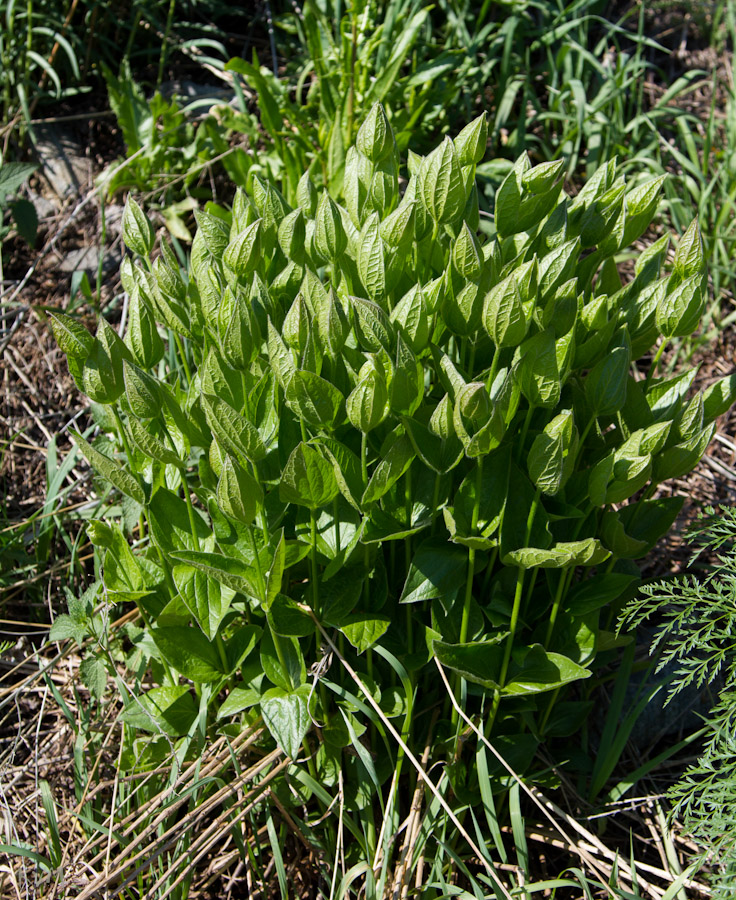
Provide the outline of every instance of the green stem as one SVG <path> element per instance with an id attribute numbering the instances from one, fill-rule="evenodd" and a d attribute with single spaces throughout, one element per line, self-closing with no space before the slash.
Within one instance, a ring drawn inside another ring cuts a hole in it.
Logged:
<path id="1" fill-rule="evenodd" d="M 467 643 L 475 570 L 476 548 L 470 548 L 468 552 L 468 568 L 459 639 L 460 644 Z M 479 457 L 476 467 L 476 488 L 474 504 L 472 512 L 470 534 L 473 535 L 477 527 L 480 507 L 480 488 L 482 477 L 483 457 Z M 458 714 L 454 704 L 451 719 L 453 726 L 457 725 Z M 462 683 L 462 679 L 456 678 L 453 688 L 456 695 L 459 687 Z"/>
<path id="2" fill-rule="evenodd" d="M 198 551 L 199 547 L 199 541 L 196 526 L 196 515 L 192 504 L 185 473 L 182 471 L 180 474 L 187 510 L 190 527 L 195 547 Z M 165 434 L 174 452 L 178 455 L 179 452 L 166 422 L 162 415 L 161 422 Z"/>
<path id="3" fill-rule="evenodd" d="M 116 424 L 119 433 L 121 438 L 131 472 L 140 484 L 140 479 L 134 465 L 134 458 L 128 441 L 127 434 L 124 425 L 117 408 L 116 404 L 111 404 L 111 408 Z"/>
<path id="4" fill-rule="evenodd" d="M 166 57 L 167 46 L 173 21 L 176 4 L 176 0 L 170 0 L 165 30 L 161 46 L 156 86 L 160 88 L 163 77 L 163 73 Z"/>
<path id="5" fill-rule="evenodd" d="M 549 647 L 562 600 L 567 590 L 568 584 L 575 570 L 571 568 L 562 572 L 551 610 L 545 640 L 545 648 Z"/>
<path id="6" fill-rule="evenodd" d="M 221 634 L 218 629 L 215 637 L 215 641 L 221 661 L 223 665 L 223 671 L 227 673 L 230 671 L 230 665 L 228 661 L 225 645 Z"/>
<path id="7" fill-rule="evenodd" d="M 261 506 L 258 510 L 257 516 L 264 539 L 265 545 L 268 546 L 270 539 L 265 511 L 265 507 Z M 255 462 L 251 462 L 251 468 L 254 479 L 265 496 L 258 472 L 257 466 Z"/>
<path id="8" fill-rule="evenodd" d="M 405 513 L 407 526 L 410 530 L 412 523 L 413 501 L 412 491 L 411 464 L 405 473 Z M 405 537 L 406 565 L 407 573 L 411 564 L 412 554 L 412 549 L 411 536 Z"/>
<path id="9" fill-rule="evenodd" d="M 587 423 L 579 440 L 574 467 L 573 466 L 573 471 L 577 471 L 577 466 L 583 451 L 585 441 L 588 435 L 596 421 L 596 417 L 592 417 Z"/>
<path id="10" fill-rule="evenodd" d="M 181 473 L 182 486 L 187 507 L 187 511 L 194 544 L 196 550 L 199 550 L 199 542 L 196 525 L 196 516 L 190 495 L 189 488 L 187 483 L 185 473 Z"/>
<path id="11" fill-rule="evenodd" d="M 499 707 L 501 695 L 500 689 L 505 685 L 522 604 L 524 579 L 526 570 L 520 566 L 518 571 L 508 637 L 507 637 L 499 680 L 499 690 L 495 690 L 492 707 L 486 727 L 486 735 L 490 734 Z M 539 503 L 541 493 L 538 488 L 530 509 L 526 525 L 525 546 L 529 545 L 532 527 Z"/>
<path id="12" fill-rule="evenodd" d="M 254 556 L 254 562 L 260 595 L 261 600 L 265 605 L 267 598 L 267 594 L 265 581 L 261 565 L 259 554 L 252 527 L 248 527 L 247 530 Z"/>
<path id="13" fill-rule="evenodd" d="M 313 604 L 313 609 L 318 618 L 320 614 L 319 599 L 318 566 L 317 555 L 317 524 L 316 513 L 314 509 L 310 509 L 310 533 L 311 551 L 310 555 L 311 569 L 311 580 Z"/>
<path id="14" fill-rule="evenodd" d="M 441 474 L 437 471 L 435 478 L 432 503 L 431 526 L 430 535 L 433 536 L 435 532 L 439 501 L 439 496 L 441 481 Z"/>
<path id="15" fill-rule="evenodd" d="M 655 374 L 665 348 L 668 342 L 668 338 L 664 338 L 656 353 L 646 377 L 646 387 L 648 387 Z"/>
<path id="16" fill-rule="evenodd" d="M 501 354 L 501 348 L 497 346 L 495 349 L 493 358 L 487 381 L 487 387 L 490 392 L 500 364 Z"/>
<path id="17" fill-rule="evenodd" d="M 362 478 L 365 487 L 368 481 L 367 460 L 367 434 L 365 431 L 361 436 L 361 458 Z"/>
<path id="18" fill-rule="evenodd" d="M 192 375 L 189 367 L 183 342 L 180 335 L 174 331 L 173 332 L 174 338 L 184 370 L 187 380 L 187 386 L 191 385 L 192 381 Z"/>
<path id="19" fill-rule="evenodd" d="M 523 425 L 518 450 L 520 458 L 523 458 L 524 447 L 527 435 L 534 412 L 534 406 L 530 405 L 527 411 Z"/>

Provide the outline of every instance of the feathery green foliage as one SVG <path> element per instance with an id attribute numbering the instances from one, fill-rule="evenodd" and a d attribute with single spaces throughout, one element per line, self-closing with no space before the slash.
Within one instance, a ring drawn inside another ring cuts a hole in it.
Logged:
<path id="1" fill-rule="evenodd" d="M 703 754 L 697 763 L 689 767 L 682 778 L 668 793 L 673 803 L 672 812 L 699 843 L 716 868 L 713 880 L 715 896 L 722 900 L 734 897 L 734 876 L 736 872 L 736 836 L 732 825 L 736 816 L 736 787 L 733 776 L 736 759 L 736 653 L 734 649 L 734 633 L 736 629 L 736 509 L 724 508 L 717 511 L 710 508 L 690 534 L 696 546 L 693 562 L 704 552 L 716 552 L 718 563 L 704 576 L 686 575 L 673 580 L 643 587 L 641 596 L 627 605 L 622 614 L 622 625 L 630 629 L 648 620 L 654 620 L 656 632 L 652 648 L 659 656 L 659 668 L 674 667 L 668 700 L 688 687 L 705 688 L 710 684 L 718 693 L 718 699 L 705 721 L 707 729 Z"/>

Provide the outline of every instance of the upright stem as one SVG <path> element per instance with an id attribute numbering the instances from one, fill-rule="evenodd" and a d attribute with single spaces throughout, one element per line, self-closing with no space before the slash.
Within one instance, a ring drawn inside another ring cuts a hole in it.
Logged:
<path id="1" fill-rule="evenodd" d="M 265 511 L 265 507 L 261 506 L 258 511 L 257 516 L 266 547 L 269 543 L 269 533 Z M 257 484 L 262 488 L 261 482 L 259 476 L 257 467 L 255 462 L 251 462 L 251 468 L 253 476 Z"/>
<path id="2" fill-rule="evenodd" d="M 361 436 L 361 463 L 362 475 L 364 486 L 367 485 L 368 480 L 367 461 L 367 434 L 365 431 Z"/>
<path id="3" fill-rule="evenodd" d="M 509 634 L 506 641 L 499 681 L 499 689 L 495 691 L 491 711 L 486 726 L 486 734 L 489 734 L 493 726 L 500 702 L 501 694 L 500 690 L 505 684 L 521 609 L 525 571 L 523 567 L 519 566 L 509 628 Z M 531 531 L 538 506 L 541 492 L 537 489 L 528 517 L 526 527 L 525 546 L 530 542 Z"/>
<path id="4" fill-rule="evenodd" d="M 196 549 L 199 549 L 199 541 L 196 526 L 196 515 L 192 504 L 185 473 L 181 472 L 181 478 L 191 531 L 194 543 Z M 161 420 L 164 432 L 174 452 L 178 455 L 179 452 L 165 420 L 162 415 Z"/>
<path id="5" fill-rule="evenodd" d="M 665 348 L 668 342 L 669 341 L 665 338 L 660 345 L 656 353 L 646 377 L 646 386 L 648 387 L 655 374 L 662 356 Z"/>
<path id="6" fill-rule="evenodd" d="M 311 581 L 313 604 L 313 609 L 318 618 L 320 614 L 319 601 L 318 566 L 317 557 L 317 526 L 316 511 L 310 508 L 310 533 L 311 551 L 310 555 L 311 567 Z"/>
<path id="7" fill-rule="evenodd" d="M 405 513 L 407 526 L 410 530 L 412 524 L 413 502 L 411 472 L 411 464 L 405 473 Z M 412 555 L 412 551 L 411 536 L 405 537 L 406 566 L 408 571 L 411 563 Z"/>
<path id="8" fill-rule="evenodd" d="M 184 370 L 187 380 L 188 387 L 192 381 L 192 377 L 181 336 L 177 332 L 172 331 L 174 338 Z"/>
<path id="9" fill-rule="evenodd" d="M 492 386 L 499 368 L 501 355 L 501 348 L 496 346 L 493 358 L 487 381 L 487 387 L 490 392 Z"/>
<path id="10" fill-rule="evenodd" d="M 124 425 L 117 408 L 116 404 L 112 403 L 111 408 L 116 424 L 118 430 L 121 438 L 131 472 L 136 476 L 136 480 L 140 481 L 138 474 L 134 466 L 134 458 L 128 440 L 126 431 Z"/>
<path id="11" fill-rule="evenodd" d="M 524 446 L 534 411 L 534 407 L 530 404 L 522 428 L 521 437 L 518 449 L 519 457 L 522 458 L 523 454 Z"/>
<path id="12" fill-rule="evenodd" d="M 167 46 L 172 26 L 176 3 L 176 0 L 170 0 L 168 11 L 166 24 L 160 52 L 156 86 L 160 88 L 163 77 L 163 73 L 166 57 Z"/>
<path id="13" fill-rule="evenodd" d="M 475 572 L 476 548 L 470 548 L 468 552 L 468 568 L 459 639 L 460 644 L 466 643 L 468 634 L 470 613 L 472 600 L 473 585 Z M 480 489 L 482 477 L 483 457 L 479 457 L 476 468 L 476 490 L 474 504 L 472 512 L 470 533 L 473 535 L 477 526 L 480 504 Z M 454 704 L 451 719 L 453 726 L 457 723 L 458 714 Z M 456 695 L 462 680 L 456 678 L 454 688 Z"/>
<path id="14" fill-rule="evenodd" d="M 439 500 L 439 494 L 441 482 L 441 474 L 437 471 L 435 478 L 432 503 L 431 526 L 430 535 L 433 536 L 435 532 Z"/>

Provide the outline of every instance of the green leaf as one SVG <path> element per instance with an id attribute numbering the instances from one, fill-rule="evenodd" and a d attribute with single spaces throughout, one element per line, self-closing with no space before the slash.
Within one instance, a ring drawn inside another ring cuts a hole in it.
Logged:
<path id="1" fill-rule="evenodd" d="M 305 682 L 306 676 L 306 668 L 305 663 L 298 640 L 292 637 L 279 637 L 267 630 L 263 635 L 259 646 L 261 666 L 266 676 L 274 685 L 288 691 Z"/>
<path id="2" fill-rule="evenodd" d="M 366 434 L 378 426 L 384 419 L 388 411 L 388 391 L 384 377 L 376 368 L 372 367 L 362 375 L 346 402 L 346 410 L 350 423 L 361 432 Z"/>
<path id="3" fill-rule="evenodd" d="M 641 555 L 643 556 L 650 552 L 662 536 L 668 532 L 678 515 L 684 502 L 684 497 L 671 496 L 647 500 L 642 500 L 629 504 L 619 511 L 619 516 L 627 534 L 635 539 L 643 541 L 645 545 Z"/>
<path id="4" fill-rule="evenodd" d="M 423 160 L 418 179 L 418 187 L 419 197 L 425 209 L 437 224 L 448 224 L 456 220 L 463 211 L 467 197 L 462 172 L 455 147 L 450 138 L 446 137 L 442 143 Z"/>
<path id="5" fill-rule="evenodd" d="M 428 538 L 417 547 L 400 598 L 400 603 L 413 603 L 436 598 L 444 600 L 453 598 L 467 575 L 468 555 L 463 547 L 449 544 L 444 540 L 436 538 Z"/>
<path id="6" fill-rule="evenodd" d="M 212 431 L 220 444 L 240 458 L 255 463 L 266 457 L 266 449 L 258 430 L 249 421 L 238 414 L 236 410 L 223 400 L 215 396 L 203 393 L 201 397 L 202 406 Z"/>
<path id="7" fill-rule="evenodd" d="M 521 346 L 521 360 L 519 364 L 518 375 L 521 390 L 531 405 L 537 407 L 554 408 L 559 403 L 561 390 L 560 375 L 556 352 L 554 330 L 549 328 L 525 341 Z"/>
<path id="8" fill-rule="evenodd" d="M 432 646 L 434 654 L 442 665 L 458 673 L 466 680 L 492 690 L 499 688 L 498 680 L 502 666 L 504 651 L 503 645 L 508 636 L 508 632 L 500 632 L 489 640 L 456 644 L 452 644 L 434 639 Z"/>
<path id="9" fill-rule="evenodd" d="M 34 163 L 13 162 L 5 162 L 0 165 L 0 203 L 4 202 L 6 197 L 17 192 L 18 190 L 30 176 L 39 167 Z"/>
<path id="10" fill-rule="evenodd" d="M 488 136 L 488 127 L 487 116 L 484 112 L 461 130 L 459 134 L 453 140 L 460 166 L 473 165 L 480 163 L 486 151 Z"/>
<path id="11" fill-rule="evenodd" d="M 666 290 L 657 306 L 656 313 L 656 325 L 666 338 L 679 337 L 686 337 L 693 333 L 697 327 L 705 305 L 706 297 L 702 283 L 702 274 L 696 274 L 688 278 L 676 287 L 672 288 L 672 281 L 669 282 Z"/>
<path id="12" fill-rule="evenodd" d="M 225 672 L 215 645 L 209 641 L 198 628 L 184 626 L 153 627 L 150 633 L 163 658 L 184 677 L 196 683 L 219 683 Z"/>
<path id="13" fill-rule="evenodd" d="M 148 257 L 153 247 L 155 235 L 152 225 L 143 211 L 135 200 L 129 194 L 124 210 L 122 224 L 122 236 L 126 246 L 135 253 L 143 257 Z"/>
<path id="14" fill-rule="evenodd" d="M 736 373 L 720 379 L 706 388 L 703 393 L 704 424 L 709 424 L 730 409 L 736 401 Z"/>
<path id="15" fill-rule="evenodd" d="M 361 464 L 356 454 L 347 447 L 339 442 L 332 439 L 322 438 L 319 445 L 323 450 L 327 459 L 332 463 L 333 471 L 340 491 L 345 498 L 356 510 L 360 510 L 360 500 L 365 489 L 365 485 L 362 479 Z"/>
<path id="16" fill-rule="evenodd" d="M 394 136 L 383 106 L 380 102 L 375 102 L 359 129 L 355 141 L 357 149 L 366 157 L 374 163 L 380 162 L 394 150 Z"/>
<path id="17" fill-rule="evenodd" d="M 146 456 L 165 465 L 171 465 L 183 470 L 187 467 L 185 462 L 181 460 L 177 454 L 166 446 L 156 436 L 152 434 L 136 419 L 131 418 L 128 422 L 133 440 L 138 449 Z"/>
<path id="18" fill-rule="evenodd" d="M 261 243 L 262 219 L 257 219 L 229 242 L 222 253 L 222 260 L 224 264 L 235 276 L 241 283 L 246 284 L 248 277 L 256 269 L 261 257 Z"/>
<path id="19" fill-rule="evenodd" d="M 525 152 L 518 159 L 496 193 L 495 202 L 495 222 L 497 231 L 502 238 L 529 230 L 548 215 L 558 202 L 559 190 L 555 185 L 564 169 L 564 160 L 537 165 L 533 170 Z"/>
<path id="20" fill-rule="evenodd" d="M 482 321 L 484 328 L 498 348 L 517 346 L 525 339 L 529 324 L 524 309 L 516 277 L 512 274 L 497 284 L 489 291 L 484 300 Z"/>
<path id="21" fill-rule="evenodd" d="M 68 358 L 84 360 L 92 351 L 95 339 L 83 325 L 64 313 L 56 313 L 49 311 L 47 314 L 56 342 Z"/>
<path id="22" fill-rule="evenodd" d="M 526 547 L 506 553 L 502 558 L 505 565 L 518 566 L 525 569 L 537 567 L 542 568 L 563 568 L 579 566 L 594 566 L 604 561 L 611 555 L 609 550 L 603 547 L 599 540 L 592 538 L 587 538 L 582 540 L 570 542 L 559 542 L 549 549 L 545 550 L 533 547 Z"/>
<path id="23" fill-rule="evenodd" d="M 145 503 L 145 495 L 136 478 L 115 462 L 95 449 L 76 431 L 70 428 L 70 435 L 93 468 L 108 481 L 129 497 L 141 505 Z"/>
<path id="24" fill-rule="evenodd" d="M 186 565 L 178 565 L 173 568 L 173 579 L 180 596 L 209 641 L 214 641 L 220 625 L 229 608 L 235 592 L 199 569 Z"/>
<path id="25" fill-rule="evenodd" d="M 563 655 L 547 651 L 539 644 L 534 644 L 530 647 L 517 650 L 512 655 L 513 663 L 510 669 L 509 677 L 502 689 L 502 695 L 515 697 L 541 693 L 557 689 L 569 683 L 590 677 L 592 673 Z"/>
<path id="26" fill-rule="evenodd" d="M 121 715 L 121 720 L 126 724 L 136 729 L 156 734 L 164 734 L 175 737 L 187 734 L 197 714 L 197 704 L 188 687 L 183 685 L 152 688 L 141 696 L 133 697 Z"/>
<path id="27" fill-rule="evenodd" d="M 270 364 L 281 386 L 285 390 L 296 369 L 292 354 L 269 318 L 268 323 L 268 332 L 267 345 Z"/>
<path id="28" fill-rule="evenodd" d="M 34 205 L 28 200 L 24 198 L 10 203 L 9 206 L 19 236 L 31 247 L 35 245 L 38 227 L 38 216 Z"/>
<path id="29" fill-rule="evenodd" d="M 92 696 L 98 700 L 102 697 L 107 683 L 107 670 L 102 660 L 94 656 L 87 655 L 80 664 L 79 671 L 80 676 L 83 683 L 89 690 Z"/>
<path id="30" fill-rule="evenodd" d="M 81 645 L 88 631 L 88 627 L 85 623 L 77 621 L 69 615 L 65 614 L 60 614 L 56 618 L 51 626 L 48 637 L 48 641 L 64 641 L 70 639 Z"/>
<path id="31" fill-rule="evenodd" d="M 199 510 L 195 509 L 194 524 L 198 540 L 193 539 L 187 506 L 184 500 L 164 487 L 159 486 L 152 495 L 148 505 L 148 511 L 151 521 L 151 530 L 155 541 L 165 553 L 181 550 L 191 550 L 211 537 L 211 531 Z"/>
<path id="32" fill-rule="evenodd" d="M 335 426 L 343 408 L 344 399 L 340 390 L 328 381 L 310 371 L 296 370 L 288 382 L 285 391 L 286 402 L 295 414 L 314 427 L 331 429 Z"/>
<path id="33" fill-rule="evenodd" d="M 359 277 L 372 302 L 381 303 L 386 292 L 386 262 L 383 241 L 380 234 L 380 221 L 378 213 L 372 213 L 362 228 L 356 261 Z"/>
<path id="34" fill-rule="evenodd" d="M 460 232 L 453 245 L 451 257 L 454 266 L 459 275 L 469 281 L 477 281 L 480 277 L 484 261 L 481 249 L 477 239 L 468 226 L 467 222 L 463 222 Z"/>
<path id="35" fill-rule="evenodd" d="M 308 706 L 311 688 L 305 684 L 292 691 L 287 691 L 278 687 L 266 691 L 261 699 L 261 712 L 264 722 L 275 741 L 287 756 L 295 761 L 299 755 L 303 740 L 310 727 L 311 721 Z"/>
<path id="36" fill-rule="evenodd" d="M 582 617 L 618 600 L 626 592 L 630 590 L 640 582 L 636 576 L 613 572 L 597 574 L 590 578 L 586 578 L 571 588 L 566 598 L 565 605 L 566 610 L 576 617 Z"/>
<path id="37" fill-rule="evenodd" d="M 230 672 L 233 672 L 240 667 L 244 660 L 257 645 L 264 630 L 260 626 L 252 625 L 243 625 L 237 629 L 233 635 L 226 641 L 226 657 Z"/>
<path id="38" fill-rule="evenodd" d="M 127 347 L 116 333 L 104 319 L 100 317 L 96 336 L 90 353 L 84 361 L 81 378 L 83 391 L 95 402 L 106 404 L 114 403 L 124 391 L 123 362 L 130 355 Z"/>
<path id="39" fill-rule="evenodd" d="M 287 637 L 305 637 L 314 633 L 315 625 L 310 616 L 300 608 L 298 604 L 290 598 L 283 594 L 277 594 L 267 609 L 267 619 L 272 631 L 276 634 Z"/>
<path id="40" fill-rule="evenodd" d="M 252 568 L 242 560 L 216 553 L 203 551 L 185 550 L 178 550 L 170 553 L 171 558 L 176 561 L 181 562 L 196 569 L 234 591 L 240 591 L 252 596 L 258 597 L 258 592 L 255 582 L 255 574 Z"/>
<path id="41" fill-rule="evenodd" d="M 217 487 L 217 502 L 220 509 L 227 515 L 246 525 L 250 525 L 254 520 L 259 509 L 263 503 L 263 493 L 259 483 L 227 454 L 223 462 L 219 481 Z"/>
<path id="42" fill-rule="evenodd" d="M 332 465 L 322 456 L 318 450 L 302 441 L 292 452 L 284 468 L 279 485 L 279 495 L 282 502 L 300 505 L 315 510 L 330 503 L 339 491 Z"/>
<path id="43" fill-rule="evenodd" d="M 316 214 L 314 228 L 314 248 L 321 258 L 327 261 L 336 262 L 345 251 L 348 241 L 344 228 L 339 210 L 327 191 L 324 191 L 320 200 Z"/>
<path id="44" fill-rule="evenodd" d="M 217 720 L 235 715 L 258 704 L 261 699 L 261 693 L 253 687 L 233 687 L 227 698 L 218 709 Z"/>
<path id="45" fill-rule="evenodd" d="M 340 626 L 340 630 L 360 655 L 379 641 L 391 623 L 391 619 L 387 616 L 368 613 L 356 613 L 344 618 Z"/>
<path id="46" fill-rule="evenodd" d="M 571 474 L 576 460 L 578 441 L 572 410 L 565 410 L 548 423 L 542 433 L 535 438 L 528 456 L 528 467 L 531 480 L 540 491 L 549 496 L 554 496 L 560 491 Z"/>
<path id="47" fill-rule="evenodd" d="M 415 456 L 411 442 L 406 436 L 402 435 L 393 442 L 385 457 L 379 462 L 375 469 L 361 500 L 362 506 L 366 506 L 379 500 L 407 470 Z"/>
<path id="48" fill-rule="evenodd" d="M 631 358 L 631 348 L 628 334 L 624 332 L 622 344 L 613 348 L 594 367 L 585 379 L 585 390 L 586 398 L 595 416 L 605 417 L 612 416 L 624 407 L 626 401 L 628 381 L 627 377 Z"/>

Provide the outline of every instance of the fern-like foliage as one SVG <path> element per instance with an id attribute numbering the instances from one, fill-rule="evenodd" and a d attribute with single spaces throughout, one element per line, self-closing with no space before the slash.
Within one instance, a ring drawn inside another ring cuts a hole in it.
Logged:
<path id="1" fill-rule="evenodd" d="M 720 676 L 723 680 L 718 701 L 705 723 L 708 735 L 702 756 L 668 793 L 673 804 L 672 817 L 683 822 L 687 830 L 706 851 L 717 870 L 713 882 L 714 900 L 736 900 L 736 509 L 714 510 L 710 507 L 689 534 L 695 549 L 692 563 L 706 551 L 715 554 L 716 562 L 703 577 L 688 575 L 644 587 L 640 595 L 622 611 L 621 627 L 629 629 L 655 617 L 656 631 L 652 649 L 660 654 L 658 671 L 671 663 L 675 666 L 668 701 L 687 686 L 704 687 Z"/>

